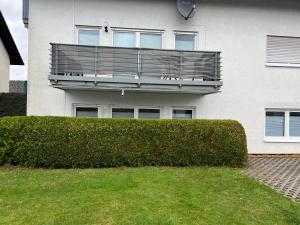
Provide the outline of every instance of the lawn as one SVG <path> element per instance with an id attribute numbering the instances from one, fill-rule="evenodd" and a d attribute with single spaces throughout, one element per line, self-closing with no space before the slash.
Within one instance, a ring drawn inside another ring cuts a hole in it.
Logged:
<path id="1" fill-rule="evenodd" d="M 188 225 L 199 224 L 225 225 L 230 224 L 268 224 L 272 225 L 279 224 L 300 224 L 300 204 L 286 198 L 242 174 L 239 170 L 223 168 L 129 168 L 107 169 L 67 170 L 53 170 L 6 168 L 0 168 L 0 224 L 37 224 L 46 225 L 51 224 L 55 225 L 66 224 L 72 225 L 83 224 L 103 224 L 107 225 L 118 224 L 125 225 L 129 224 L 170 225 L 184 224 Z"/>

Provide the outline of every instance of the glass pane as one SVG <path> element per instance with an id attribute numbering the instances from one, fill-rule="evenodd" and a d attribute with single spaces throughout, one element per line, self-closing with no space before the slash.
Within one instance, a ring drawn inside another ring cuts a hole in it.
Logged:
<path id="1" fill-rule="evenodd" d="M 288 135 L 293 136 L 298 136 L 296 137 L 300 136 L 300 112 L 291 112 L 290 115 L 290 126 L 289 130 L 290 134 Z"/>
<path id="2" fill-rule="evenodd" d="M 158 109 L 139 109 L 139 118 L 144 119 L 159 119 L 160 117 L 160 110 Z"/>
<path id="3" fill-rule="evenodd" d="M 285 113 L 283 112 L 266 112 L 266 128 L 265 130 L 266 134 L 264 135 L 269 136 L 284 136 L 285 117 Z"/>
<path id="4" fill-rule="evenodd" d="M 80 29 L 78 35 L 78 44 L 83 45 L 99 45 L 99 37 L 100 35 L 98 30 L 86 30 Z"/>
<path id="5" fill-rule="evenodd" d="M 135 41 L 135 33 L 133 32 L 114 32 L 114 46 L 117 47 L 134 47 L 136 46 Z"/>
<path id="6" fill-rule="evenodd" d="M 195 39 L 195 35 L 187 34 L 177 34 L 176 37 L 176 42 L 175 47 L 176 45 L 176 50 L 194 50 Z"/>
<path id="7" fill-rule="evenodd" d="M 96 108 L 76 108 L 76 117 L 96 117 L 97 119 L 98 115 L 98 109 Z"/>
<path id="8" fill-rule="evenodd" d="M 143 48 L 153 48 L 158 49 L 162 48 L 162 35 L 160 34 L 142 33 L 141 32 L 140 39 L 140 47 Z"/>
<path id="9" fill-rule="evenodd" d="M 192 110 L 173 110 L 173 119 L 192 119 Z"/>
<path id="10" fill-rule="evenodd" d="M 113 108 L 112 111 L 112 118 L 134 118 L 134 109 L 122 108 Z"/>

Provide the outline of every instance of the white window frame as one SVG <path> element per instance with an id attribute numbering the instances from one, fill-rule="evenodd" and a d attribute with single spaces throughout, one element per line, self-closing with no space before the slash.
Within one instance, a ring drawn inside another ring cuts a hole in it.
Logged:
<path id="1" fill-rule="evenodd" d="M 76 28 L 75 31 L 76 29 L 75 36 L 75 43 L 79 45 L 79 30 L 97 30 L 99 33 L 99 39 L 98 41 L 99 47 L 102 43 L 101 33 L 102 27 L 100 26 L 88 26 L 80 25 L 76 25 L 75 28 Z"/>
<path id="2" fill-rule="evenodd" d="M 264 114 L 264 141 L 266 142 L 277 143 L 275 142 L 282 143 L 282 142 L 289 143 L 296 143 L 300 142 L 300 136 L 298 137 L 291 136 L 289 135 L 290 125 L 289 127 L 290 121 L 290 113 L 293 112 L 300 112 L 300 109 L 289 109 L 275 108 L 270 109 L 266 108 Z M 284 136 L 280 137 L 278 137 L 266 136 L 266 112 L 283 112 L 284 114 Z"/>
<path id="3" fill-rule="evenodd" d="M 114 45 L 114 33 L 117 32 L 130 32 L 135 33 L 135 48 L 140 48 L 140 44 L 141 40 L 140 39 L 140 35 L 141 33 L 146 34 L 160 34 L 162 39 L 161 42 L 162 44 L 161 49 L 165 48 L 164 47 L 164 30 L 162 30 L 138 29 L 120 28 L 112 28 L 112 41 L 111 43 L 113 47 Z"/>
<path id="4" fill-rule="evenodd" d="M 199 41 L 198 42 L 199 37 L 199 33 L 198 32 L 190 31 L 176 31 L 176 29 L 173 33 L 174 44 L 173 48 L 176 49 L 176 35 L 194 35 L 194 49 L 191 51 L 195 51 L 199 49 L 198 43 Z"/>
<path id="5" fill-rule="evenodd" d="M 98 112 L 97 114 L 97 118 L 102 118 L 103 116 L 102 107 L 100 105 L 94 104 L 88 104 L 74 103 L 72 109 L 73 107 L 73 117 L 76 117 L 77 108 L 97 108 Z"/>
<path id="6" fill-rule="evenodd" d="M 161 115 L 162 113 L 162 111 L 160 107 L 149 107 L 145 106 L 147 107 L 136 107 L 137 114 L 137 118 L 139 119 L 143 119 L 144 118 L 139 118 L 139 111 L 140 109 L 144 109 L 147 110 L 148 109 L 159 110 L 159 118 L 157 119 L 162 119 Z"/>
<path id="7" fill-rule="evenodd" d="M 121 108 L 130 109 L 134 109 L 134 118 L 131 119 L 140 119 L 139 116 L 139 109 L 156 109 L 160 110 L 160 116 L 159 120 L 160 119 L 162 118 L 161 114 L 162 116 L 162 107 L 156 106 L 140 106 L 124 105 L 111 105 L 110 108 L 110 118 L 112 118 L 112 112 L 113 108 Z"/>
<path id="8" fill-rule="evenodd" d="M 267 48 L 268 44 L 267 39 L 268 41 L 268 36 L 280 37 L 293 38 L 300 38 L 299 36 L 282 35 L 267 34 L 266 36 L 265 47 L 266 50 L 265 63 L 266 61 L 265 66 L 268 67 L 277 67 L 294 68 L 300 68 L 300 64 L 281 63 L 268 63 L 267 60 Z"/>
<path id="9" fill-rule="evenodd" d="M 191 107 L 187 106 L 174 106 L 172 107 L 171 108 L 171 119 L 173 119 L 173 111 L 176 110 L 191 110 L 192 112 L 192 119 L 195 119 L 196 117 L 196 107 L 194 106 Z"/>

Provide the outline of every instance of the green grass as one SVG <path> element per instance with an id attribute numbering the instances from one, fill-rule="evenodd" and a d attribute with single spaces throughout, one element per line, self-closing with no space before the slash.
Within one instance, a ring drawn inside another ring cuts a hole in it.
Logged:
<path id="1" fill-rule="evenodd" d="M 189 225 L 200 224 L 224 225 L 229 224 L 268 224 L 272 225 L 281 224 L 300 224 L 300 205 L 286 198 L 242 174 L 239 170 L 219 168 L 131 168 L 109 169 L 67 170 L 38 170 L 11 168 L 0 168 L 0 224 L 39 224 L 44 225 L 51 224 L 55 225 L 64 224 L 74 225 L 81 224 L 103 224 L 107 225 L 116 224 L 160 225 L 183 224 Z"/>

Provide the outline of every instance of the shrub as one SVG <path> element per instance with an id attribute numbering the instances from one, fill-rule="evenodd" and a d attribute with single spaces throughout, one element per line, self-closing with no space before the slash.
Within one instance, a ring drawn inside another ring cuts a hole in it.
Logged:
<path id="1" fill-rule="evenodd" d="M 115 119 L 70 118 L 56 117 L 5 117 L 0 120 L 0 153 L 2 150 L 2 162 L 31 167 L 58 168 L 116 167 L 125 166 L 201 166 L 199 165 L 241 167 L 247 164 L 247 151 L 246 136 L 243 128 L 238 122 L 229 120 L 149 120 Z"/>
<path id="2" fill-rule="evenodd" d="M 0 117 L 9 116 L 21 116 L 26 115 L 26 106 L 27 98 L 25 94 L 15 93 L 0 93 Z"/>

